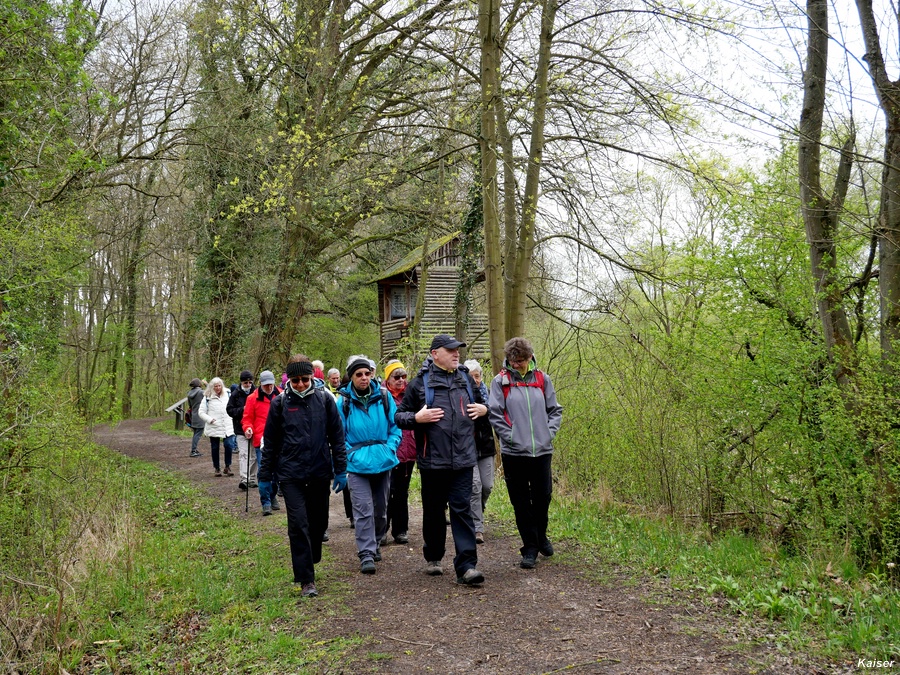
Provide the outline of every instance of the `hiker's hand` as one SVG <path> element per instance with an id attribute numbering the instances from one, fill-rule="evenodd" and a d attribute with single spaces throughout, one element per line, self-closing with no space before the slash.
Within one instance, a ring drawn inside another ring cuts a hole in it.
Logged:
<path id="1" fill-rule="evenodd" d="M 253 432 L 252 428 L 249 427 L 244 430 L 244 434 L 245 436 L 248 440 L 252 438 Z"/>
<path id="2" fill-rule="evenodd" d="M 345 472 L 343 473 L 337 474 L 334 478 L 332 489 L 333 489 L 334 493 L 338 493 L 342 491 L 346 488 L 347 484 L 347 473 Z"/>
<path id="3" fill-rule="evenodd" d="M 488 411 L 487 407 L 483 404 L 474 403 L 467 405 L 467 412 L 470 418 L 473 420 L 486 415 Z"/>
<path id="4" fill-rule="evenodd" d="M 418 423 L 428 423 L 435 422 L 443 418 L 445 412 L 440 408 L 428 408 L 427 406 L 423 406 L 415 415 L 415 421 Z"/>

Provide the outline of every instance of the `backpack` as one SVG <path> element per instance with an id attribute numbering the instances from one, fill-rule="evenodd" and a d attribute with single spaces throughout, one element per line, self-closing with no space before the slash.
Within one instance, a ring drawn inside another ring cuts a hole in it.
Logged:
<path id="1" fill-rule="evenodd" d="M 388 422 L 388 427 L 389 429 L 392 421 L 393 421 L 390 416 L 390 403 L 384 389 L 381 389 L 381 400 L 385 416 Z M 345 419 L 348 419 L 352 407 L 349 395 L 341 393 L 343 413 Z"/>
<path id="2" fill-rule="evenodd" d="M 425 405 L 429 408 L 433 406 L 434 396 L 434 389 L 429 387 L 428 386 L 429 373 L 427 369 L 422 374 L 422 378 L 425 397 Z M 470 376 L 465 371 L 457 371 L 463 373 L 466 382 L 466 386 L 471 404 L 475 402 Z"/>
<path id="3" fill-rule="evenodd" d="M 510 373 L 508 369 L 504 368 L 500 371 L 500 382 L 503 393 L 504 401 L 504 415 L 507 422 L 511 425 L 512 423 L 506 410 L 506 401 L 509 395 L 511 387 L 528 387 L 539 388 L 544 393 L 545 380 L 543 372 L 537 368 L 533 372 L 535 377 L 533 382 L 516 381 L 512 381 L 510 377 Z"/>

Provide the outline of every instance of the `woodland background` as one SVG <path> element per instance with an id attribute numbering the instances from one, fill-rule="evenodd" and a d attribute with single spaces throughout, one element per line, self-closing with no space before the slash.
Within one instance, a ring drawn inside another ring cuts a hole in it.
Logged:
<path id="1" fill-rule="evenodd" d="M 80 440 L 84 425 L 161 414 L 194 376 L 234 378 L 241 368 L 280 370 L 287 354 L 299 350 L 338 367 L 350 353 L 378 353 L 374 275 L 428 240 L 462 230 L 466 264 L 458 295 L 461 332 L 478 268 L 484 268 L 495 370 L 503 340 L 520 333 L 534 339 L 540 366 L 552 374 L 566 413 L 554 466 L 560 491 L 720 530 L 738 527 L 799 555 L 833 550 L 889 577 L 900 556 L 897 342 L 900 328 L 900 83 L 889 78 L 898 65 L 896 14 L 871 3 L 672 3 L 569 0 L 234 0 L 160 1 L 1 0 L 0 5 L 0 397 L 2 596 L 11 604 L 26 581 L 46 575 L 57 588 L 72 570 L 63 560 L 50 572 L 39 561 L 71 548 L 91 522 L 93 503 L 73 486 L 88 479 L 92 450 Z M 429 335 L 405 345 L 402 359 L 418 363 Z"/>

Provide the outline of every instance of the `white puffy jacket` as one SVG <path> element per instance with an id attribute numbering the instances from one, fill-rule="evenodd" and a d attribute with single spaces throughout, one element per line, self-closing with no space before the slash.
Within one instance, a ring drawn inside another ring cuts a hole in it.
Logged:
<path id="1" fill-rule="evenodd" d="M 222 395 L 203 399 L 199 408 L 199 415 L 205 423 L 204 435 L 208 437 L 223 438 L 235 435 L 232 418 L 227 414 L 226 408 L 229 398 L 229 392 L 223 389 Z"/>

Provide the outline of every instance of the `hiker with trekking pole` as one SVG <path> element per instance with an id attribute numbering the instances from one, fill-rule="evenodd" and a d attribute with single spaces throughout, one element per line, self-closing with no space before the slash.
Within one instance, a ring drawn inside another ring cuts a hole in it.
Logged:
<path id="1" fill-rule="evenodd" d="M 265 369 L 260 375 L 258 389 L 247 398 L 242 419 L 242 425 L 244 435 L 253 447 L 253 453 L 257 468 L 260 463 L 264 431 L 272 400 L 281 392 L 275 385 L 275 378 L 273 372 Z M 268 489 L 258 488 L 263 515 L 271 515 L 273 509 L 279 509 L 280 505 L 275 492 L 269 493 Z M 245 511 L 249 509 L 249 488 L 245 504 Z M 252 487 L 258 487 L 255 475 Z M 248 476 L 251 474 L 248 465 Z M 277 484 L 277 479 L 272 484 Z"/>
<path id="2" fill-rule="evenodd" d="M 240 478 L 238 489 L 246 491 L 256 485 L 256 465 L 255 457 L 251 460 L 250 443 L 244 432 L 242 422 L 246 402 L 255 390 L 252 371 L 244 370 L 240 374 L 240 385 L 229 398 L 227 412 L 232 419 L 238 451 L 238 462 Z"/>

